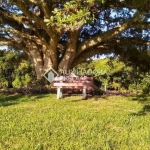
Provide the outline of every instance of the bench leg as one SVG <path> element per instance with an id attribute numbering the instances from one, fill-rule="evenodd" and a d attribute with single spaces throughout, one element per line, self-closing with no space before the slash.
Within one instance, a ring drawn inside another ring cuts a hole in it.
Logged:
<path id="1" fill-rule="evenodd" d="M 57 89 L 57 99 L 63 98 L 62 97 L 62 89 L 63 88 L 59 87 Z"/>
<path id="2" fill-rule="evenodd" d="M 87 98 L 86 93 L 86 87 L 83 87 L 83 94 L 82 99 L 86 99 Z"/>

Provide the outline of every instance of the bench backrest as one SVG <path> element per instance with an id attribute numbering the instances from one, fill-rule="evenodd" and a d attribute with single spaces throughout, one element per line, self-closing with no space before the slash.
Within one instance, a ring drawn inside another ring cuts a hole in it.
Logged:
<path id="1" fill-rule="evenodd" d="M 76 81 L 80 82 L 81 81 L 91 81 L 92 82 L 93 81 L 93 77 L 75 77 L 63 76 L 59 76 L 61 77 L 56 77 L 54 78 L 54 82 L 62 82 L 60 81 L 64 82 L 63 81 L 67 82 Z"/>

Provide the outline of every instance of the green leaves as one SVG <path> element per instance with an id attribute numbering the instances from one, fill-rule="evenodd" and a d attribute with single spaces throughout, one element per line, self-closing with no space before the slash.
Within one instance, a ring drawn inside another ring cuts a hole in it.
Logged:
<path id="1" fill-rule="evenodd" d="M 44 22 L 45 22 L 47 26 L 53 26 L 61 28 L 65 28 L 67 27 L 68 29 L 78 25 L 83 25 L 83 24 L 88 22 L 90 19 L 94 19 L 93 18 L 89 10 L 90 5 L 87 5 L 93 2 L 95 0 L 88 0 L 83 2 L 79 0 L 80 1 L 76 1 L 72 0 L 70 1 L 65 3 L 62 8 L 56 8 L 52 11 L 53 15 L 48 19 L 45 19 Z M 86 2 L 87 6 L 84 5 L 84 2 Z"/>
<path id="2" fill-rule="evenodd" d="M 94 19 L 92 15 L 91 16 L 90 8 L 94 5 L 105 2 L 105 0 L 72 0 L 67 2 L 66 3 L 58 8 L 55 8 L 52 12 L 53 14 L 49 19 L 45 19 L 44 22 L 45 22 L 47 26 L 52 26 L 61 28 L 65 28 L 67 27 L 69 29 L 79 25 L 80 26 Z"/>

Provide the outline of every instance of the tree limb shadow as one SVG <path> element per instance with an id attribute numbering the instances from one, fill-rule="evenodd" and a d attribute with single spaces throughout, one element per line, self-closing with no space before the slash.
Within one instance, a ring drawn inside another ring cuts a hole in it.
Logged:
<path id="1" fill-rule="evenodd" d="M 135 116 L 144 116 L 148 114 L 150 114 L 150 105 L 144 105 L 142 109 L 143 110 L 138 111 L 140 112 L 135 113 L 131 113 L 130 115 Z"/>
<path id="2" fill-rule="evenodd" d="M 19 95 L 0 95 L 0 107 L 5 107 L 15 105 L 19 103 L 19 100 L 21 96 Z"/>
<path id="3" fill-rule="evenodd" d="M 141 103 L 148 103 L 146 102 L 150 103 L 150 99 L 149 95 L 145 95 L 141 94 L 143 95 L 137 95 L 132 97 L 133 102 L 134 101 L 137 101 Z"/>
<path id="4" fill-rule="evenodd" d="M 142 104 L 143 104 L 143 106 L 142 110 L 141 110 L 136 113 L 131 113 L 131 115 L 136 116 L 144 116 L 150 113 L 150 95 L 146 95 L 142 94 L 140 95 L 132 96 L 131 99 L 132 97 L 132 101 L 136 101 Z"/>
<path id="5" fill-rule="evenodd" d="M 4 94 L 0 94 L 0 107 L 4 107 L 20 104 L 22 102 L 26 102 L 39 100 L 41 98 L 45 96 L 42 95 L 35 95 L 37 96 L 27 94 L 25 95 L 17 94 L 11 95 L 7 94 L 9 95 Z"/>

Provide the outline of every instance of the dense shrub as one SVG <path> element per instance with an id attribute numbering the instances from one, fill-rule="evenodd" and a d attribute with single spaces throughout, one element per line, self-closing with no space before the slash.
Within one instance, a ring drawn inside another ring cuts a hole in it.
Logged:
<path id="1" fill-rule="evenodd" d="M 146 85 L 143 89 L 143 94 L 149 94 L 150 92 L 150 85 Z"/>

